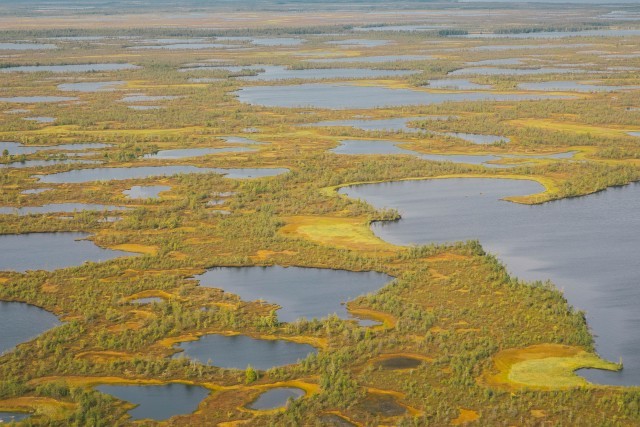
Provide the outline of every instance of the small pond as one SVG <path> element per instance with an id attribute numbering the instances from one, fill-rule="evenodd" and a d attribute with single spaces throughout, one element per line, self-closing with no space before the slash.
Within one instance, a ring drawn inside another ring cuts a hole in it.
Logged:
<path id="1" fill-rule="evenodd" d="M 209 394 L 209 390 L 203 387 L 174 383 L 164 385 L 126 385 L 122 386 L 112 385 L 100 385 L 94 388 L 100 392 L 111 395 L 121 400 L 139 405 L 129 411 L 132 421 L 147 419 L 162 421 L 177 415 L 189 414 L 197 410 L 198 406 Z"/>
<path id="2" fill-rule="evenodd" d="M 249 364 L 257 370 L 267 370 L 274 367 L 294 364 L 303 359 L 312 353 L 317 353 L 317 349 L 310 345 L 283 340 L 269 340 L 257 339 L 243 335 L 230 336 L 214 334 L 201 336 L 197 341 L 182 342 L 177 347 L 185 351 L 175 354 L 173 358 L 182 358 L 186 357 L 201 363 L 224 368 L 245 370 Z"/>
<path id="3" fill-rule="evenodd" d="M 249 409 L 260 410 L 270 410 L 285 407 L 290 399 L 296 400 L 302 397 L 306 394 L 304 390 L 293 387 L 280 387 L 271 389 L 261 394 L 255 401 L 248 405 Z"/>
<path id="4" fill-rule="evenodd" d="M 41 206 L 29 206 L 17 208 L 13 207 L 0 207 L 0 215 L 17 215 L 21 216 L 33 214 L 60 213 L 71 213 L 85 211 L 97 211 L 101 212 L 126 210 L 128 208 L 119 206 L 95 204 L 71 203 L 54 203 Z"/>
<path id="5" fill-rule="evenodd" d="M 55 96 L 19 96 L 17 97 L 0 97 L 0 102 L 11 103 L 57 103 L 77 100 L 78 98 L 73 97 Z"/>
<path id="6" fill-rule="evenodd" d="M 277 311 L 279 321 L 292 322 L 299 318 L 324 318 L 333 313 L 344 319 L 350 317 L 344 304 L 358 296 L 377 291 L 393 278 L 376 272 L 353 272 L 342 270 L 275 266 L 271 267 L 222 267 L 209 270 L 205 273 L 196 277 L 202 286 L 218 288 L 237 295 L 245 301 L 263 300 L 283 307 Z"/>
<path id="7" fill-rule="evenodd" d="M 25 303 L 0 301 L 0 355 L 12 349 L 19 344 L 26 342 L 36 337 L 44 332 L 61 324 L 57 317 L 53 314 L 38 307 Z"/>
<path id="8" fill-rule="evenodd" d="M 125 195 L 130 199 L 141 199 L 158 198 L 160 193 L 171 189 L 171 186 L 159 185 L 153 186 L 134 186 L 127 190 L 124 190 L 123 193 Z"/>

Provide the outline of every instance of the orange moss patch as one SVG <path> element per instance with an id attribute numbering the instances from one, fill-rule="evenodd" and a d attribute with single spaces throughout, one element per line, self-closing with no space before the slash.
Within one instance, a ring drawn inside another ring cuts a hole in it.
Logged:
<path id="1" fill-rule="evenodd" d="M 52 282 L 45 282 L 42 286 L 41 288 L 42 292 L 47 293 L 56 293 L 59 289 L 59 285 L 51 283 Z"/>
<path id="2" fill-rule="evenodd" d="M 395 327 L 397 323 L 397 319 L 390 314 L 370 309 L 362 308 L 353 308 L 348 306 L 348 311 L 353 315 L 358 318 L 369 319 L 381 322 L 383 325 L 373 326 L 373 328 L 382 329 L 391 329 Z"/>
<path id="3" fill-rule="evenodd" d="M 470 259 L 470 257 L 458 254 L 447 252 L 444 253 L 432 256 L 425 258 L 426 261 L 435 262 L 447 262 L 457 260 L 466 260 Z"/>
<path id="4" fill-rule="evenodd" d="M 111 249 L 129 252 L 139 253 L 151 255 L 155 255 L 159 249 L 154 246 L 143 245 L 139 244 L 122 244 L 111 247 Z"/>
<path id="5" fill-rule="evenodd" d="M 460 408 L 460 415 L 456 418 L 451 421 L 451 425 L 462 425 L 473 422 L 479 419 L 480 415 L 476 411 L 464 409 Z"/>
<path id="6" fill-rule="evenodd" d="M 125 298 L 125 301 L 130 301 L 142 298 L 156 297 L 168 300 L 175 298 L 175 295 L 161 290 L 145 290 L 147 291 L 142 291 L 135 294 L 129 296 Z"/>
<path id="7" fill-rule="evenodd" d="M 538 418 L 543 418 L 547 415 L 545 411 L 541 410 L 532 409 L 530 412 L 533 417 Z"/>
<path id="8" fill-rule="evenodd" d="M 254 260 L 264 260 L 277 255 L 295 255 L 298 253 L 295 251 L 291 251 L 287 250 L 281 251 L 259 250 L 256 253 L 256 255 L 251 257 Z"/>

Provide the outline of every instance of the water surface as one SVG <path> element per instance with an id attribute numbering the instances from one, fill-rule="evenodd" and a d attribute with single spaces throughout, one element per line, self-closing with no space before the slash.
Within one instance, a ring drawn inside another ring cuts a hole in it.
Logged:
<path id="1" fill-rule="evenodd" d="M 492 89 L 493 86 L 491 85 L 480 84 L 474 83 L 467 79 L 440 79 L 438 80 L 430 80 L 427 87 L 431 88 L 442 89 L 467 90 L 487 90 Z"/>
<path id="2" fill-rule="evenodd" d="M 0 301 L 0 355 L 12 349 L 19 344 L 26 342 L 36 337 L 46 331 L 61 324 L 57 317 L 53 314 L 38 307 L 24 303 Z M 0 413 L 0 419 L 2 419 L 2 413 Z"/>
<path id="3" fill-rule="evenodd" d="M 485 92 L 450 93 L 438 93 L 373 86 L 358 86 L 335 84 L 302 84 L 298 85 L 245 87 L 235 92 L 241 102 L 271 107 L 283 107 L 294 108 L 308 107 L 334 109 L 369 109 L 379 107 L 394 107 L 410 105 L 431 105 L 446 102 L 501 101 L 515 101 L 549 99 L 551 95 L 535 95 L 505 94 Z"/>
<path id="4" fill-rule="evenodd" d="M 137 406 L 128 412 L 132 421 L 146 419 L 150 419 L 160 421 L 165 420 L 174 416 L 192 413 L 197 409 L 201 401 L 209 395 L 209 390 L 203 387 L 173 383 L 165 385 L 129 385 L 123 386 L 101 385 L 94 388 L 102 393 L 109 394 L 121 400 L 133 403 Z"/>
<path id="5" fill-rule="evenodd" d="M 292 322 L 299 318 L 324 318 L 333 313 L 344 319 L 349 318 L 345 303 L 361 295 L 376 291 L 393 278 L 378 272 L 353 272 L 341 270 L 274 266 L 272 267 L 222 267 L 209 270 L 205 273 L 196 277 L 200 282 L 201 286 L 218 288 L 237 295 L 245 301 L 263 300 L 283 307 L 277 311 L 279 321 Z"/>
<path id="6" fill-rule="evenodd" d="M 404 76 L 418 72 L 409 70 L 379 70 L 369 69 L 347 68 L 289 69 L 284 66 L 260 66 L 263 71 L 254 76 L 244 76 L 239 78 L 248 81 L 273 81 L 291 79 L 366 79 L 396 76 Z"/>
<path id="7" fill-rule="evenodd" d="M 348 40 L 330 41 L 326 43 L 341 46 L 345 46 L 350 47 L 348 46 L 361 47 L 378 47 L 387 45 L 392 42 L 389 40 L 383 40 L 361 39 L 346 39 Z"/>
<path id="8" fill-rule="evenodd" d="M 291 399 L 295 400 L 300 398 L 305 395 L 305 391 L 301 389 L 293 387 L 281 387 L 271 389 L 263 393 L 253 402 L 249 406 L 250 409 L 259 410 L 267 410 L 285 407 L 290 398 Z"/>
<path id="9" fill-rule="evenodd" d="M 0 50 L 13 50 L 17 51 L 40 50 L 48 50 L 57 49 L 57 46 L 53 44 L 29 43 L 0 43 Z"/>
<path id="10" fill-rule="evenodd" d="M 33 214 L 60 213 L 71 213 L 85 211 L 97 211 L 101 212 L 126 210 L 126 207 L 122 207 L 110 205 L 74 203 L 54 203 L 41 206 L 29 206 L 17 208 L 13 207 L 0 207 L 0 215 L 16 215 L 23 216 Z"/>
<path id="11" fill-rule="evenodd" d="M 197 341 L 182 342 L 178 346 L 183 352 L 175 354 L 174 358 L 186 357 L 204 364 L 230 369 L 246 369 L 248 365 L 260 370 L 267 370 L 274 367 L 294 364 L 303 359 L 312 353 L 317 353 L 317 349 L 310 345 L 296 343 L 284 340 L 262 340 L 243 335 L 230 336 L 213 334 L 200 337 Z"/>
<path id="12" fill-rule="evenodd" d="M 96 246 L 92 241 L 86 240 L 89 234 L 80 232 L 61 232 L 59 233 L 44 233 L 10 234 L 0 235 L 0 251 L 3 255 L 0 259 L 0 271 L 8 270 L 22 272 L 29 270 L 54 270 L 79 265 L 87 261 L 96 262 L 101 262 L 124 256 L 134 255 L 128 252 L 105 249 Z"/>
<path id="13" fill-rule="evenodd" d="M 158 198 L 160 193 L 164 191 L 168 191 L 172 188 L 170 186 L 160 185 L 153 186 L 134 186 L 128 190 L 124 190 L 123 193 L 130 199 L 137 199 Z"/>
<path id="14" fill-rule="evenodd" d="M 640 265 L 637 247 L 640 236 L 640 184 L 634 184 L 586 196 L 530 206 L 500 201 L 502 197 L 537 193 L 544 188 L 532 181 L 489 179 L 446 179 L 426 181 L 410 181 L 350 187 L 339 192 L 370 202 L 373 206 L 398 208 L 403 219 L 393 223 L 377 223 L 372 228 L 379 237 L 396 244 L 411 244 L 438 243 L 478 239 L 486 250 L 497 255 L 516 276 L 529 280 L 552 280 L 564 293 L 570 303 L 577 308 L 586 311 L 587 320 L 595 335 L 598 351 L 603 357 L 617 362 L 622 356 L 625 369 L 618 373 L 602 371 L 589 371 L 581 373 L 593 382 L 623 385 L 640 385 L 640 312 L 636 309 L 640 304 Z"/>
<path id="15" fill-rule="evenodd" d="M 4 423 L 12 425 L 11 423 L 16 423 L 22 421 L 31 416 L 32 415 L 28 413 L 12 412 L 0 411 L 0 424 Z"/>
<path id="16" fill-rule="evenodd" d="M 78 100 L 74 97 L 54 96 L 19 96 L 17 97 L 0 97 L 0 102 L 13 103 L 55 103 Z"/>

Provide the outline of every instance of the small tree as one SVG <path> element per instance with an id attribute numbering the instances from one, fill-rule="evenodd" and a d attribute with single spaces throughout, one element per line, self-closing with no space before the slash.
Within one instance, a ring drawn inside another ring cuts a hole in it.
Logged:
<path id="1" fill-rule="evenodd" d="M 259 378 L 258 373 L 251 365 L 248 365 L 245 371 L 245 384 L 249 384 L 256 381 Z"/>

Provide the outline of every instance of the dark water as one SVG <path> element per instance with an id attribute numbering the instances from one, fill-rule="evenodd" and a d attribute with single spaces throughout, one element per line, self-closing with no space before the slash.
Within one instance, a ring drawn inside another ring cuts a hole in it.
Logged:
<path id="1" fill-rule="evenodd" d="M 295 400 L 305 395 L 304 390 L 293 387 L 284 387 L 280 388 L 276 388 L 268 390 L 262 394 L 253 402 L 248 407 L 255 410 L 265 410 L 274 409 L 286 406 L 289 399 Z"/>
<path id="2" fill-rule="evenodd" d="M 63 232 L 59 233 L 37 233 L 0 235 L 0 271 L 9 270 L 21 272 L 29 270 L 52 270 L 80 265 L 86 261 L 99 262 L 134 254 L 127 252 L 104 249 L 97 246 L 91 241 L 85 240 L 89 235 L 88 233 L 74 232 Z"/>
<path id="3" fill-rule="evenodd" d="M 71 164 L 75 165 L 84 164 L 98 164 L 102 162 L 94 160 L 83 160 L 73 159 L 57 160 L 53 160 L 37 160 L 15 161 L 10 163 L 6 163 L 0 164 L 0 168 L 20 168 L 18 169 L 27 168 L 39 167 L 55 165 Z"/>
<path id="4" fill-rule="evenodd" d="M 209 390 L 202 387 L 174 383 L 165 385 L 129 385 L 125 386 L 101 385 L 94 388 L 102 393 L 109 394 L 119 399 L 139 405 L 129 411 L 132 420 L 150 419 L 161 421 L 177 415 L 190 414 L 197 409 L 201 401 L 209 395 Z"/>
<path id="5" fill-rule="evenodd" d="M 536 95 L 502 94 L 486 92 L 446 93 L 439 93 L 368 86 L 355 86 L 344 84 L 302 84 L 298 85 L 245 87 L 236 92 L 241 102 L 271 107 L 308 107 L 332 109 L 369 109 L 377 107 L 389 107 L 411 105 L 431 105 L 446 102 L 499 101 L 516 101 L 558 98 L 550 95 Z"/>
<path id="6" fill-rule="evenodd" d="M 284 340 L 261 340 L 242 335 L 230 336 L 213 334 L 202 336 L 200 340 L 180 343 L 177 347 L 185 351 L 175 354 L 174 358 L 188 357 L 201 363 L 224 368 L 245 369 L 249 365 L 259 370 L 266 370 L 274 367 L 294 364 L 303 359 L 312 353 L 317 353 L 317 349 L 310 345 L 296 343 Z"/>
<path id="7" fill-rule="evenodd" d="M 57 317 L 51 313 L 35 306 L 23 303 L 15 302 L 8 302 L 0 301 L 0 355 L 12 349 L 18 344 L 29 341 L 44 332 L 52 328 L 61 324 Z M 2 414 L 0 411 L 0 419 L 2 419 Z"/>
<path id="8" fill-rule="evenodd" d="M 498 200 L 503 197 L 536 193 L 543 189 L 540 185 L 531 181 L 480 179 L 446 179 L 426 181 L 411 181 L 359 186 L 342 189 L 341 193 L 367 201 L 376 206 L 398 208 L 403 217 L 399 222 L 374 224 L 373 231 L 382 238 L 396 244 L 463 241 L 478 238 L 486 250 L 497 255 L 516 276 L 529 280 L 551 280 L 560 288 L 573 306 L 586 312 L 588 322 L 596 337 L 597 349 L 602 356 L 616 362 L 622 357 L 624 364 L 623 372 L 592 371 L 580 372 L 589 380 L 599 383 L 630 385 L 640 385 L 640 254 L 637 249 L 640 238 L 640 184 L 633 184 L 584 197 L 561 200 L 534 206 L 521 205 Z"/>
<path id="9" fill-rule="evenodd" d="M 136 199 L 157 198 L 162 191 L 168 191 L 172 188 L 169 186 L 158 185 L 156 186 L 134 186 L 127 190 L 122 191 L 128 198 L 132 199 Z"/>
<path id="10" fill-rule="evenodd" d="M 17 215 L 22 216 L 32 214 L 61 213 L 70 213 L 84 211 L 97 211 L 101 212 L 126 210 L 126 207 L 122 207 L 110 205 L 74 203 L 55 203 L 41 206 L 29 206 L 17 208 L 13 207 L 0 207 L 0 215 Z"/>
<path id="11" fill-rule="evenodd" d="M 262 300 L 282 306 L 278 311 L 278 320 L 285 322 L 292 322 L 299 318 L 324 318 L 334 313 L 343 318 L 350 318 L 344 304 L 358 296 L 376 291 L 392 279 L 389 275 L 375 272 L 353 272 L 342 270 L 274 266 L 272 267 L 222 267 L 212 269 L 196 277 L 202 286 L 218 288 L 237 295 L 246 301 Z"/>
<path id="12" fill-rule="evenodd" d="M 234 169 L 214 168 L 201 168 L 193 166 L 175 166 L 158 166 L 102 168 L 75 170 L 47 175 L 38 175 L 40 182 L 47 183 L 82 183 L 96 181 L 121 180 L 132 179 L 141 179 L 159 176 L 169 176 L 182 173 L 186 174 L 191 173 L 219 173 L 228 178 L 256 178 L 280 175 L 289 171 L 287 169 L 279 168 L 238 168 Z"/>
<path id="13" fill-rule="evenodd" d="M 31 415 L 28 413 L 10 412 L 6 412 L 2 411 L 4 412 L 0 412 L 0 424 L 7 423 L 5 424 L 10 424 L 15 422 L 19 422 L 29 417 Z"/>

